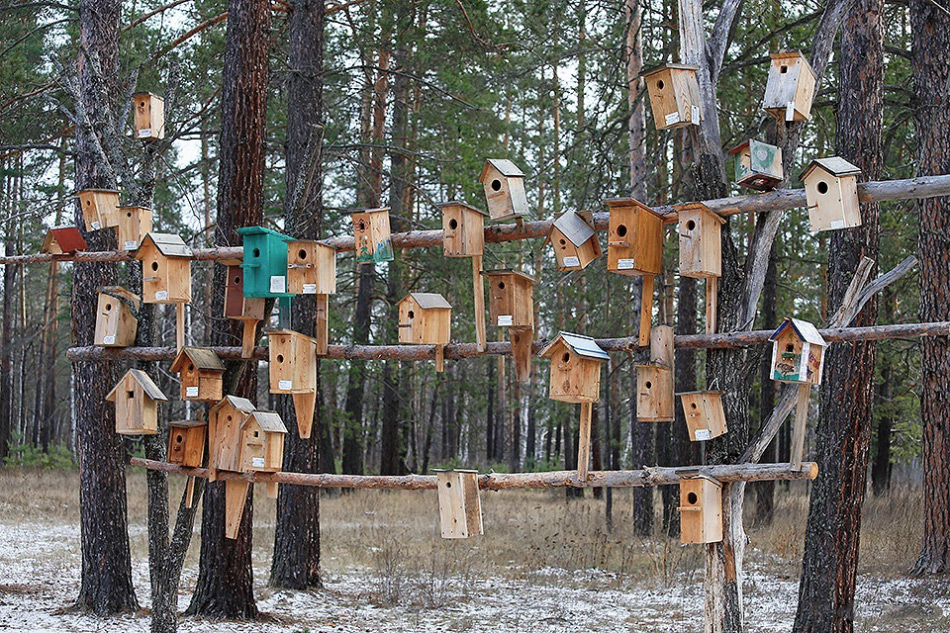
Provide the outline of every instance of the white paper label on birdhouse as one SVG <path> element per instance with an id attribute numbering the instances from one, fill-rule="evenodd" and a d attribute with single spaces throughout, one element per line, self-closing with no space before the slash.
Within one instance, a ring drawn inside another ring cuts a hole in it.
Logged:
<path id="1" fill-rule="evenodd" d="M 253 457 L 252 460 L 252 466 L 256 468 L 263 468 L 265 465 L 265 461 L 263 457 Z"/>
<path id="2" fill-rule="evenodd" d="M 634 259 L 618 259 L 617 264 L 617 270 L 627 270 L 634 269 Z"/>
<path id="3" fill-rule="evenodd" d="M 845 227 L 845 222 L 842 220 L 831 220 L 830 225 L 831 229 L 840 229 Z"/>
<path id="4" fill-rule="evenodd" d="M 288 380 L 280 380 L 278 383 L 278 388 L 282 390 L 288 390 L 292 389 L 292 381 Z"/>
<path id="5" fill-rule="evenodd" d="M 788 102 L 786 107 L 785 118 L 786 122 L 790 122 L 794 121 L 794 113 L 795 111 L 794 102 Z"/>
<path id="6" fill-rule="evenodd" d="M 199 393 L 199 390 L 197 386 L 190 386 L 186 388 L 186 397 L 192 398 L 193 397 L 198 397 Z"/>
<path id="7" fill-rule="evenodd" d="M 151 136 L 151 130 L 149 129 L 143 129 L 138 131 L 138 137 L 142 138 L 143 137 L 147 137 Z"/>
<path id="8" fill-rule="evenodd" d="M 680 117 L 678 112 L 673 112 L 665 116 L 665 122 L 667 126 L 674 125 L 680 121 Z"/>
<path id="9" fill-rule="evenodd" d="M 168 299 L 168 292 L 166 291 L 157 291 L 155 294 L 155 300 L 158 301 L 163 301 Z"/>
<path id="10" fill-rule="evenodd" d="M 695 124 L 700 124 L 700 111 L 699 107 L 694 105 L 691 111 L 691 122 Z"/>
<path id="11" fill-rule="evenodd" d="M 93 230 L 99 230 L 100 228 L 100 224 L 98 221 L 94 221 L 90 223 Z"/>
<path id="12" fill-rule="evenodd" d="M 107 345 L 111 345 L 115 344 L 115 336 L 109 335 L 111 336 L 105 336 L 103 340 L 104 344 Z"/>
<path id="13" fill-rule="evenodd" d="M 303 284 L 302 294 L 316 294 L 316 284 Z"/>
<path id="14" fill-rule="evenodd" d="M 286 276 L 270 276 L 270 293 L 286 293 Z"/>
<path id="15" fill-rule="evenodd" d="M 138 246 L 137 242 L 133 241 L 126 241 L 123 246 L 124 250 L 135 250 Z"/>
<path id="16" fill-rule="evenodd" d="M 705 440 L 709 440 L 711 436 L 710 429 L 697 429 L 695 432 L 695 437 L 697 441 Z"/>
<path id="17" fill-rule="evenodd" d="M 579 257 L 573 256 L 568 256 L 563 258 L 564 266 L 580 266 Z"/>
<path id="18" fill-rule="evenodd" d="M 497 321 L 497 326 L 511 326 L 513 322 L 513 315 L 499 315 Z"/>

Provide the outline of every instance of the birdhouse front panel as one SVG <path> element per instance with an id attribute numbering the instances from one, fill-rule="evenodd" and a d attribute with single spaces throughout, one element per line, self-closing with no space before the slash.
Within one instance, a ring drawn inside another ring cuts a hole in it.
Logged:
<path id="1" fill-rule="evenodd" d="M 248 297 L 244 295 L 243 283 L 244 273 L 240 265 L 230 265 L 227 270 L 224 311 L 224 317 L 241 320 L 264 320 L 265 299 Z"/>
<path id="2" fill-rule="evenodd" d="M 133 122 L 135 137 L 139 139 L 152 141 L 164 138 L 164 101 L 162 97 L 147 92 L 133 94 L 134 111 Z"/>
<path id="3" fill-rule="evenodd" d="M 336 252 L 333 248 L 312 240 L 294 240 L 287 243 L 287 279 L 289 292 L 293 294 L 318 295 L 336 294 Z"/>
<path id="4" fill-rule="evenodd" d="M 553 400 L 572 403 L 591 402 L 599 401 L 601 361 L 595 359 L 585 358 L 573 352 L 568 346 L 561 344 L 551 351 L 550 385 L 549 398 Z"/>
<path id="5" fill-rule="evenodd" d="M 484 255 L 484 215 L 482 211 L 460 202 L 450 202 L 442 205 L 443 235 L 443 252 L 445 257 L 467 257 Z"/>
<path id="6" fill-rule="evenodd" d="M 708 392 L 693 392 L 680 394 L 681 401 L 688 429 L 690 440 L 695 441 L 703 441 L 715 438 L 727 432 L 725 416 L 720 392 L 706 391 Z"/>
<path id="7" fill-rule="evenodd" d="M 269 344 L 269 380 L 271 393 L 302 393 L 311 392 L 316 389 L 316 343 L 312 338 L 290 330 L 268 332 Z"/>
<path id="8" fill-rule="evenodd" d="M 381 208 L 352 214 L 357 262 L 362 263 L 380 263 L 394 260 L 394 253 L 391 240 L 391 234 L 389 208 Z"/>
<path id="9" fill-rule="evenodd" d="M 132 310 L 138 311 L 141 302 L 138 296 L 121 287 L 109 287 L 102 290 L 98 296 L 94 345 L 105 347 L 127 347 L 133 345 L 136 337 L 138 320 Z"/>
<path id="10" fill-rule="evenodd" d="M 805 57 L 799 52 L 772 53 L 771 65 L 762 107 L 775 117 L 788 121 L 807 121 L 810 116 L 817 76 Z"/>
<path id="11" fill-rule="evenodd" d="M 773 342 L 773 355 L 772 364 L 773 372 L 772 379 L 781 382 L 807 382 L 808 358 L 810 344 L 802 340 L 795 335 L 794 331 L 789 328 L 783 335 Z"/>
<path id="12" fill-rule="evenodd" d="M 207 423 L 191 420 L 169 422 L 169 440 L 167 461 L 171 463 L 180 464 L 186 467 L 201 467 L 203 462 L 207 432 Z"/>
<path id="13" fill-rule="evenodd" d="M 247 418 L 254 410 L 254 405 L 246 399 L 234 396 L 227 396 L 210 409 L 208 420 L 209 447 L 210 451 L 208 467 L 227 471 L 240 472 L 240 461 L 242 441 L 241 431 Z"/>
<path id="14" fill-rule="evenodd" d="M 248 416 L 242 430 L 242 439 L 241 472 L 276 472 L 281 470 L 283 456 L 284 436 L 287 432 L 279 415 L 273 412 L 255 411 Z"/>
<path id="15" fill-rule="evenodd" d="M 151 232 L 153 227 L 153 218 L 151 209 L 134 206 L 127 206 L 118 208 L 118 220 L 117 235 L 119 250 L 135 251 L 147 234 Z"/>
<path id="16" fill-rule="evenodd" d="M 502 221 L 528 215 L 528 204 L 524 184 L 524 174 L 514 163 L 506 159 L 487 159 L 479 180 L 483 185 L 488 211 L 493 221 Z"/>
<path id="17" fill-rule="evenodd" d="M 671 369 L 663 366 L 645 365 L 637 365 L 637 420 L 647 422 L 658 422 L 671 421 L 675 418 L 674 403 L 674 383 Z"/>
<path id="18" fill-rule="evenodd" d="M 643 74 L 650 99 L 656 130 L 674 129 L 690 125 L 699 125 L 701 118 L 701 102 L 698 81 L 696 75 L 697 67 L 678 64 L 668 64 Z"/>
<path id="19" fill-rule="evenodd" d="M 816 232 L 860 227 L 862 223 L 857 187 L 857 176 L 845 176 L 837 177 L 819 168 L 815 169 L 805 176 L 804 181 L 811 231 Z"/>
<path id="20" fill-rule="evenodd" d="M 241 266 L 244 272 L 243 284 L 245 296 L 262 298 L 292 297 L 287 288 L 287 242 L 291 241 L 290 237 L 263 227 L 243 227 L 236 230 L 243 237 L 243 262 Z"/>
<path id="21" fill-rule="evenodd" d="M 510 271 L 492 271 L 483 273 L 489 280 L 489 316 L 492 325 L 503 327 L 519 327 L 534 328 L 533 288 L 534 280 L 527 275 Z"/>
<path id="22" fill-rule="evenodd" d="M 91 231 L 118 226 L 119 192 L 114 190 L 96 189 L 89 189 L 77 192 L 86 230 Z"/>
<path id="23" fill-rule="evenodd" d="M 441 538 L 465 538 L 483 534 L 483 526 L 477 476 L 477 472 L 456 470 L 455 471 L 437 472 L 437 478 L 441 534 Z"/>
<path id="24" fill-rule="evenodd" d="M 432 344 L 441 345 L 448 344 L 451 340 L 451 307 L 442 296 L 432 293 L 412 293 L 402 300 L 399 305 L 399 342 L 410 344 Z"/>
<path id="25" fill-rule="evenodd" d="M 650 208 L 634 200 L 610 200 L 606 202 L 610 210 L 609 218 L 608 271 L 631 275 L 659 274 L 662 269 L 663 219 Z"/>
<path id="26" fill-rule="evenodd" d="M 681 544 L 699 544 L 720 542 L 723 537 L 722 506 L 722 490 L 718 482 L 702 476 L 684 478 L 680 479 L 680 496 Z"/>
<path id="27" fill-rule="evenodd" d="M 761 191 L 767 191 L 772 189 L 784 179 L 781 148 L 754 140 L 749 140 L 729 151 L 735 158 L 735 172 L 737 184 Z"/>
<path id="28" fill-rule="evenodd" d="M 692 204 L 678 207 L 678 223 L 680 266 L 680 276 L 693 278 L 721 277 L 721 225 L 725 221 L 702 204 Z"/>

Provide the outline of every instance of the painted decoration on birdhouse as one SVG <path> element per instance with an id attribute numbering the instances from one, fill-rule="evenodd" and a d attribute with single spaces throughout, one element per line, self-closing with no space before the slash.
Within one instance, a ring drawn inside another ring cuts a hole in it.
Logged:
<path id="1" fill-rule="evenodd" d="M 735 179 L 737 184 L 759 191 L 766 191 L 774 189 L 784 178 L 782 150 L 778 147 L 752 139 L 744 142 L 728 151 L 735 159 Z"/>
<path id="2" fill-rule="evenodd" d="M 645 81 L 650 99 L 655 126 L 657 130 L 674 129 L 690 125 L 699 125 L 701 121 L 701 100 L 696 72 L 699 67 L 688 65 L 671 63 L 649 69 L 640 74 Z"/>
<path id="3" fill-rule="evenodd" d="M 769 339 L 774 344 L 771 363 L 773 380 L 782 382 L 820 384 L 823 371 L 824 349 L 827 344 L 813 324 L 799 319 L 786 318 Z"/>
<path id="4" fill-rule="evenodd" d="M 353 221 L 356 253 L 358 263 L 380 263 L 392 261 L 394 257 L 391 235 L 389 208 L 376 208 L 352 214 Z"/>
<path id="5" fill-rule="evenodd" d="M 483 186 L 490 217 L 493 221 L 502 221 L 522 217 L 528 214 L 528 204 L 526 196 L 524 182 L 525 174 L 514 163 L 507 159 L 487 159 L 480 176 L 479 181 Z"/>
<path id="6" fill-rule="evenodd" d="M 827 157 L 813 160 L 800 176 L 804 184 L 810 223 L 812 232 L 843 229 L 861 226 L 862 220 L 857 189 L 857 176 L 862 173 L 859 168 L 840 157 Z"/>

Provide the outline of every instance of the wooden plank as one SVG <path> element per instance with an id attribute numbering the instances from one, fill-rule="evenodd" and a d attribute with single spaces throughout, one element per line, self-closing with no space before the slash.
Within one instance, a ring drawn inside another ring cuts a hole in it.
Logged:
<path id="1" fill-rule="evenodd" d="M 805 436 L 806 434 L 807 420 L 811 387 L 811 383 L 805 383 L 800 385 L 798 389 L 796 411 L 791 444 L 791 455 L 790 460 L 792 464 L 801 464 L 802 460 Z"/>
<path id="2" fill-rule="evenodd" d="M 638 344 L 643 347 L 649 343 L 652 317 L 653 296 L 654 288 L 654 276 L 649 274 L 642 276 L 641 307 L 640 313 L 639 334 Z"/>
<path id="3" fill-rule="evenodd" d="M 185 341 L 185 303 L 176 303 L 176 346 L 179 351 L 184 347 Z"/>
<path id="4" fill-rule="evenodd" d="M 316 403 L 316 392 L 304 392 L 292 394 L 293 399 L 298 430 L 299 438 L 306 439 L 310 439 Z"/>
<path id="5" fill-rule="evenodd" d="M 706 334 L 714 334 L 717 329 L 718 297 L 718 277 L 711 277 L 706 279 L 706 284 L 705 288 L 706 296 Z"/>
<path id="6" fill-rule="evenodd" d="M 316 352 L 318 356 L 326 356 L 329 345 L 328 319 L 329 305 L 329 295 L 325 294 L 318 294 L 316 297 L 316 325 L 315 329 L 316 347 Z"/>
<path id="7" fill-rule="evenodd" d="M 486 322 L 485 309 L 484 282 L 481 274 L 482 266 L 482 255 L 476 255 L 472 257 L 473 275 L 473 290 L 475 315 L 476 343 L 479 352 L 484 352 L 487 346 Z"/>
<path id="8" fill-rule="evenodd" d="M 225 479 L 225 502 L 226 506 L 225 519 L 225 536 L 229 539 L 235 539 L 237 538 L 250 484 L 246 481 L 231 479 Z"/>
<path id="9" fill-rule="evenodd" d="M 586 482 L 589 474 L 589 460 L 591 433 L 592 415 L 592 403 L 583 401 L 580 405 L 580 419 L 577 462 L 578 465 L 577 474 L 578 479 L 582 482 Z"/>

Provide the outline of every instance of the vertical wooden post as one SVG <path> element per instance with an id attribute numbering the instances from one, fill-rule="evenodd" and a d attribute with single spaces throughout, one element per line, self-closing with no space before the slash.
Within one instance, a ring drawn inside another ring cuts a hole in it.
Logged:
<path id="1" fill-rule="evenodd" d="M 184 347 L 185 341 L 185 303 L 176 303 L 176 350 L 179 351 Z"/>
<path id="2" fill-rule="evenodd" d="M 315 334 L 316 342 L 316 354 L 319 356 L 325 356 L 328 352 L 329 337 L 328 328 L 329 295 L 325 294 L 318 294 L 316 297 L 316 330 Z"/>
<path id="3" fill-rule="evenodd" d="M 250 358 L 252 357 L 256 341 L 256 333 L 257 321 L 252 319 L 243 319 L 242 354 L 241 353 L 242 358 Z"/>
<path id="4" fill-rule="evenodd" d="M 529 328 L 509 328 L 509 333 L 511 338 L 512 350 L 516 380 L 523 384 L 529 382 L 531 371 L 531 360 L 533 336 L 533 329 Z"/>
<path id="5" fill-rule="evenodd" d="M 435 367 L 437 372 L 442 373 L 444 370 L 444 345 L 438 344 L 435 347 Z"/>
<path id="6" fill-rule="evenodd" d="M 266 485 L 266 494 L 267 498 L 274 499 L 278 499 L 278 492 L 279 482 L 268 482 Z"/>
<path id="7" fill-rule="evenodd" d="M 718 294 L 718 277 L 708 277 L 706 281 L 706 333 L 711 334 L 717 331 Z"/>
<path id="8" fill-rule="evenodd" d="M 225 480 L 225 502 L 226 506 L 225 523 L 225 536 L 229 539 L 236 539 L 237 537 L 250 483 L 245 481 Z"/>
<path id="9" fill-rule="evenodd" d="M 296 393 L 292 394 L 297 422 L 299 436 L 303 439 L 310 438 L 315 409 L 316 399 L 316 394 L 314 390 L 313 392 Z"/>
<path id="10" fill-rule="evenodd" d="M 654 285 L 654 275 L 648 274 L 642 276 L 641 306 L 638 343 L 641 347 L 645 347 L 650 341 L 650 335 L 652 316 Z"/>
<path id="11" fill-rule="evenodd" d="M 578 466 L 578 477 L 581 482 L 585 482 L 588 476 L 588 472 L 589 460 L 593 403 L 587 402 L 582 402 L 580 406 L 580 419 L 577 462 Z"/>
<path id="12" fill-rule="evenodd" d="M 790 449 L 791 453 L 790 462 L 800 468 L 802 461 L 811 387 L 811 383 L 806 383 L 799 385 L 795 419 Z"/>
<path id="13" fill-rule="evenodd" d="M 480 352 L 485 350 L 487 345 L 486 322 L 484 296 L 484 282 L 481 275 L 482 265 L 482 255 L 474 255 L 472 258 L 473 272 L 473 285 L 476 335 L 477 348 Z"/>
<path id="14" fill-rule="evenodd" d="M 185 507 L 189 509 L 193 507 L 193 501 L 195 478 L 193 477 L 187 477 L 186 488 Z"/>

